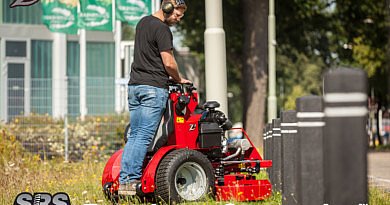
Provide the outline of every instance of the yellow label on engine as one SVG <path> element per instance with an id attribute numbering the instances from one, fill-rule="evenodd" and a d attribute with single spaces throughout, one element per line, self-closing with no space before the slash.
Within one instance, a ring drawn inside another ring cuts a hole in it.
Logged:
<path id="1" fill-rule="evenodd" d="M 184 117 L 177 117 L 176 120 L 177 123 L 184 123 Z"/>

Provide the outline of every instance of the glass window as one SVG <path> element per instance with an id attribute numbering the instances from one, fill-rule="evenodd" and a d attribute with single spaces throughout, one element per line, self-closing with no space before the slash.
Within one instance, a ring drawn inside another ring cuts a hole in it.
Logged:
<path id="1" fill-rule="evenodd" d="M 44 114 L 52 114 L 52 42 L 50 41 L 33 40 L 31 43 L 31 99 L 30 103 L 31 108 L 31 112 L 35 113 Z"/>
<path id="2" fill-rule="evenodd" d="M 6 41 L 6 56 L 9 57 L 26 57 L 26 42 L 24 41 Z"/>
<path id="3" fill-rule="evenodd" d="M 19 6 L 12 8 L 8 6 L 15 0 L 0 0 L 0 4 L 2 4 L 2 11 L 0 11 L 0 15 L 2 15 L 3 23 L 24 24 L 42 24 L 41 16 L 42 16 L 41 2 L 39 1 L 36 3 L 32 5 L 28 6 Z"/>
<path id="4" fill-rule="evenodd" d="M 114 47 L 114 43 L 108 43 L 88 42 L 87 46 L 87 102 L 88 114 L 102 114 L 111 113 L 115 112 L 115 71 L 114 54 L 115 52 Z"/>
<path id="5" fill-rule="evenodd" d="M 79 67 L 80 63 L 80 53 L 79 46 L 78 42 L 72 42 L 68 41 L 67 46 L 67 65 L 68 87 L 68 94 L 67 92 L 68 100 L 68 115 L 72 117 L 76 117 L 79 116 L 80 112 L 80 108 L 79 104 L 80 100 L 80 94 L 79 79 L 80 71 Z"/>

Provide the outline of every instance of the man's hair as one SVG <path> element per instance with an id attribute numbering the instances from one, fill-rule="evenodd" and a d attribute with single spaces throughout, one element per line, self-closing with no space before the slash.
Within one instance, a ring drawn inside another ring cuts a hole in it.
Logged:
<path id="1" fill-rule="evenodd" d="M 187 6 L 184 0 L 161 0 L 161 4 L 171 2 L 176 10 L 176 8 L 183 8 L 185 11 L 187 8 Z"/>

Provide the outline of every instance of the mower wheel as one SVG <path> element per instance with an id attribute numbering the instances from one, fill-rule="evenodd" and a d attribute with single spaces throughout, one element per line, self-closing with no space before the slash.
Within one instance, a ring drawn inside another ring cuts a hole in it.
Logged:
<path id="1" fill-rule="evenodd" d="M 103 192 L 106 198 L 114 204 L 116 204 L 118 201 L 118 197 L 117 192 L 112 193 L 110 190 L 112 186 L 112 182 L 108 182 L 104 184 L 103 188 Z"/>
<path id="2" fill-rule="evenodd" d="M 206 199 L 209 195 L 213 198 L 215 184 L 213 167 L 207 157 L 198 151 L 186 149 L 181 149 L 173 151 L 163 158 L 157 170 L 156 177 L 156 186 L 155 195 L 157 200 L 161 200 L 167 203 L 174 203 L 198 201 Z"/>

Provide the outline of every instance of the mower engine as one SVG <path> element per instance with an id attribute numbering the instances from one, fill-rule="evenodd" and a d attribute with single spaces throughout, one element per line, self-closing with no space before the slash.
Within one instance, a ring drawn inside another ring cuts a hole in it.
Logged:
<path id="1" fill-rule="evenodd" d="M 226 130 L 232 129 L 232 123 L 226 118 L 225 114 L 220 111 L 214 110 L 221 105 L 215 101 L 209 101 L 203 106 L 205 110 L 203 112 L 199 121 L 199 147 L 202 148 L 219 147 L 223 146 L 226 147 L 226 142 L 227 140 L 223 137 Z"/>
<path id="2" fill-rule="evenodd" d="M 271 185 L 267 179 L 256 179 L 255 175 L 259 173 L 262 168 L 272 167 L 272 162 L 268 160 L 263 160 L 243 129 L 232 128 L 232 124 L 223 113 L 217 109 L 220 105 L 215 101 L 206 102 L 203 106 L 198 106 L 198 96 L 192 84 L 185 85 L 181 84 L 171 84 L 167 107 L 158 131 L 148 149 L 144 164 L 141 182 L 138 186 L 137 195 L 144 199 L 161 200 L 170 203 L 198 201 L 206 199 L 210 195 L 220 200 L 252 201 L 263 200 L 271 195 Z M 117 191 L 119 187 L 119 174 L 122 149 L 113 154 L 107 163 L 103 173 L 102 182 L 104 192 L 109 199 L 118 200 Z M 228 130 L 235 130 L 241 132 L 245 138 L 239 139 L 225 137 Z M 128 128 L 126 128 L 125 136 L 127 136 Z"/>

